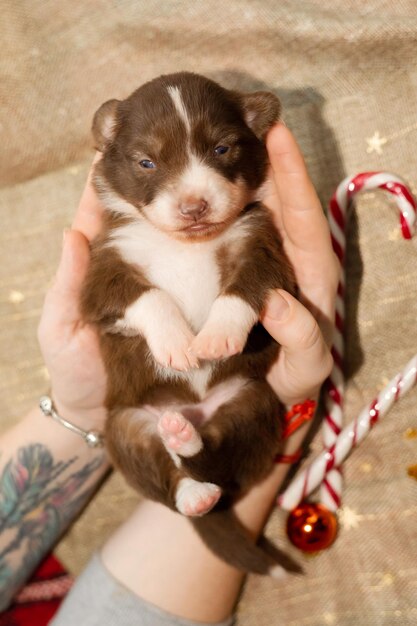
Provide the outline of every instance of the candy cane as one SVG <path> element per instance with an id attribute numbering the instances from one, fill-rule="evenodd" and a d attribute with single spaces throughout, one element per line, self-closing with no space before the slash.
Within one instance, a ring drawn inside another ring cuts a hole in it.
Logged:
<path id="1" fill-rule="evenodd" d="M 332 353 L 334 360 L 334 366 L 331 374 L 325 386 L 324 395 L 324 403 L 326 412 L 323 424 L 323 435 L 324 445 L 329 449 L 335 442 L 342 428 L 343 420 L 344 386 L 343 365 L 344 352 L 343 329 L 345 316 L 344 301 L 345 282 L 344 263 L 346 244 L 346 220 L 348 208 L 354 197 L 358 192 L 378 188 L 383 189 L 395 195 L 400 211 L 401 228 L 404 238 L 411 239 L 416 213 L 416 207 L 414 199 L 403 181 L 389 173 L 379 172 L 366 172 L 353 177 L 348 177 L 341 182 L 330 202 L 328 215 L 333 247 L 343 268 L 336 300 L 336 308 L 335 331 Z M 342 489 L 342 477 L 340 468 L 336 467 L 324 477 L 320 492 L 320 500 L 331 510 L 336 510 L 340 506 Z"/>
<path id="2" fill-rule="evenodd" d="M 333 446 L 329 449 L 324 451 L 302 472 L 296 478 L 285 492 L 279 497 L 278 502 L 283 509 L 290 510 L 296 506 L 316 488 L 320 485 L 327 473 L 340 465 L 350 453 L 366 436 L 372 428 L 382 417 L 386 415 L 394 403 L 404 396 L 417 382 L 417 354 L 409 362 L 401 373 L 396 375 L 369 405 L 365 407 L 357 418 L 350 423 L 342 430 Z"/>
<path id="3" fill-rule="evenodd" d="M 361 191 L 367 191 L 378 188 L 385 190 L 394 195 L 400 212 L 400 220 L 403 238 L 410 239 L 414 231 L 416 216 L 416 203 L 406 184 L 398 177 L 386 172 L 366 172 L 345 179 L 340 183 L 330 203 L 328 215 L 333 248 L 341 263 L 342 271 L 336 301 L 335 333 L 332 351 L 334 366 L 331 374 L 325 384 L 324 400 L 326 412 L 323 425 L 323 440 L 326 448 L 330 455 L 340 438 L 343 420 L 344 383 L 343 370 L 344 345 L 343 341 L 345 280 L 344 269 L 344 262 L 346 243 L 346 221 L 347 211 L 354 196 Z M 321 482 L 320 496 L 322 503 L 332 510 L 337 510 L 341 503 L 342 481 L 339 463 L 334 463 L 327 466 L 316 486 Z M 295 482 L 293 482 L 281 496 L 278 501 L 283 508 L 288 508 L 287 501 L 294 502 Z M 310 484 L 303 474 L 308 483 L 301 488 L 300 499 L 311 492 Z M 301 484 L 296 478 L 297 485 Z"/>

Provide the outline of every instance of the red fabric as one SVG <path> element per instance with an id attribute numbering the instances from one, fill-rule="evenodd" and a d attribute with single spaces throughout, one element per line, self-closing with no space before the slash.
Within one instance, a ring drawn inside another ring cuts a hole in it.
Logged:
<path id="1" fill-rule="evenodd" d="M 0 626 L 47 626 L 58 608 L 73 582 L 72 578 L 54 556 L 50 554 L 40 565 L 26 585 L 17 595 L 14 602 L 8 610 L 0 614 Z"/>

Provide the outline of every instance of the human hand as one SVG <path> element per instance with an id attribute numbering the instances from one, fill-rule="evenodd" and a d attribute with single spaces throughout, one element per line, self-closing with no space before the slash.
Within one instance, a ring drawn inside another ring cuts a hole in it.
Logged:
<path id="1" fill-rule="evenodd" d="M 38 330 L 38 336 L 42 352 L 51 380 L 52 395 L 59 414 L 71 420 L 81 427 L 102 429 L 106 415 L 104 407 L 106 380 L 105 371 L 100 352 L 97 331 L 91 326 L 82 322 L 79 306 L 80 295 L 90 258 L 89 243 L 101 229 L 102 210 L 92 185 L 90 174 L 71 229 L 65 232 L 60 263 L 52 286 L 47 293 Z"/>
<path id="2" fill-rule="evenodd" d="M 300 291 L 301 303 L 284 290 L 277 290 L 271 295 L 262 317 L 262 322 L 267 330 L 282 346 L 277 360 L 269 372 L 268 381 L 282 400 L 289 405 L 317 395 L 321 385 L 331 371 L 332 359 L 329 349 L 332 339 L 335 301 L 341 267 L 332 248 L 328 223 L 307 171 L 302 155 L 292 134 L 281 122 L 272 128 L 267 137 L 267 146 L 271 167 L 271 190 L 264 202 L 272 211 L 277 228 L 282 236 L 284 248 L 293 266 Z"/>

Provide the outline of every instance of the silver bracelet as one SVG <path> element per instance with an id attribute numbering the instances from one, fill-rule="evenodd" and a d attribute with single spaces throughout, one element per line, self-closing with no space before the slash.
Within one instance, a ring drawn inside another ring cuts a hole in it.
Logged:
<path id="1" fill-rule="evenodd" d="M 50 417 L 71 431 L 81 436 L 90 448 L 96 448 L 104 446 L 104 437 L 98 432 L 93 430 L 85 431 L 62 417 L 57 413 L 52 400 L 49 396 L 43 396 L 40 398 L 39 405 L 41 410 L 45 416 Z"/>

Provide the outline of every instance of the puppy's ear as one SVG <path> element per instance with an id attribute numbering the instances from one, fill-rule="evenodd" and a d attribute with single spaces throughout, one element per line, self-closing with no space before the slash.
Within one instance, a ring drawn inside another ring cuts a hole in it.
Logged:
<path id="1" fill-rule="evenodd" d="M 95 142 L 95 146 L 97 150 L 103 152 L 112 141 L 116 133 L 118 108 L 120 101 L 113 99 L 104 103 L 96 112 L 93 119 L 92 131 Z"/>
<path id="2" fill-rule="evenodd" d="M 247 94 L 242 94 L 241 99 L 243 107 L 245 120 L 247 124 L 259 139 L 264 140 L 267 133 L 274 123 L 280 119 L 281 109 L 281 103 L 277 96 L 269 92 L 263 91 L 260 91 Z"/>

